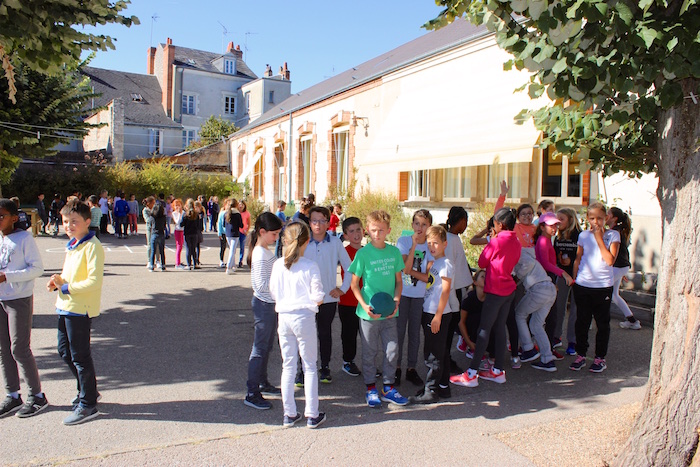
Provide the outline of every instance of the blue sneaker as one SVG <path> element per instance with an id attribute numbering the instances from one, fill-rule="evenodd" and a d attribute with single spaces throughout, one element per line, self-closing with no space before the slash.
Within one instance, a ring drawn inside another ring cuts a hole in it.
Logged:
<path id="1" fill-rule="evenodd" d="M 376 388 L 372 388 L 374 389 L 368 389 L 366 393 L 366 399 L 368 406 L 372 408 L 379 407 L 381 406 L 381 401 L 379 397 L 378 392 Z"/>
<path id="2" fill-rule="evenodd" d="M 385 386 L 381 394 L 381 400 L 385 402 L 390 402 L 402 406 L 409 404 L 409 400 L 401 395 L 394 387 L 389 386 Z"/>
<path id="3" fill-rule="evenodd" d="M 529 350 L 522 352 L 520 358 L 521 358 L 521 362 L 530 362 L 535 360 L 540 357 L 540 352 L 534 348 Z"/>

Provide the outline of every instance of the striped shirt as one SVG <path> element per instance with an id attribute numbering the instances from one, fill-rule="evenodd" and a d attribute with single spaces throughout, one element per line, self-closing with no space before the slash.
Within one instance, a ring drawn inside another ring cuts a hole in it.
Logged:
<path id="1" fill-rule="evenodd" d="M 274 262 L 277 258 L 273 252 L 261 246 L 256 246 L 253 250 L 251 262 L 251 282 L 254 296 L 260 300 L 270 303 L 276 302 L 270 293 L 269 287 L 270 278 Z"/>

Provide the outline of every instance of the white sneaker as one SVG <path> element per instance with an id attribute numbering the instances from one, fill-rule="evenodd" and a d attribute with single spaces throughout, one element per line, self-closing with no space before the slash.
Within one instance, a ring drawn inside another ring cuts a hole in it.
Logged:
<path id="1" fill-rule="evenodd" d="M 225 267 L 225 263 L 222 261 L 220 261 L 219 266 L 220 268 L 224 268 Z"/>
<path id="2" fill-rule="evenodd" d="M 226 274 L 228 275 L 232 275 L 235 274 L 236 269 L 234 268 L 227 268 L 226 270 Z"/>
<path id="3" fill-rule="evenodd" d="M 624 329 L 636 330 L 640 330 L 641 328 L 641 324 L 639 320 L 637 320 L 633 323 L 628 321 L 629 320 L 626 320 L 619 323 L 620 327 Z"/>

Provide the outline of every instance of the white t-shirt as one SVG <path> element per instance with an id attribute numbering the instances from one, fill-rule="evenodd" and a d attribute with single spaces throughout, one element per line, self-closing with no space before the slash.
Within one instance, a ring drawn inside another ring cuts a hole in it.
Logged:
<path id="1" fill-rule="evenodd" d="M 613 267 L 604 262 L 600 249 L 593 233 L 589 231 L 582 231 L 579 236 L 577 244 L 583 248 L 583 254 L 581 258 L 576 279 L 576 283 L 582 286 L 592 288 L 601 288 L 612 287 L 614 282 L 613 275 Z M 621 239 L 618 231 L 613 230 L 606 230 L 603 235 L 603 239 L 605 246 L 609 249 L 611 244 L 616 242 L 620 243 Z"/>
<path id="2" fill-rule="evenodd" d="M 424 298 L 426 291 L 426 283 L 410 276 L 405 274 L 402 269 L 402 279 L 403 281 L 402 296 L 413 298 Z M 416 245 L 414 252 L 413 265 L 412 269 L 422 273 L 426 273 L 426 266 L 428 262 L 433 261 L 433 257 L 428 250 L 426 241 L 424 243 Z M 396 245 L 402 255 L 407 255 L 410 251 L 413 241 L 411 236 L 402 236 L 397 241 Z"/>
<path id="3" fill-rule="evenodd" d="M 445 251 L 446 258 L 451 262 L 454 267 L 454 277 L 451 285 L 452 290 L 467 287 L 473 285 L 473 280 L 470 268 L 467 260 L 462 242 L 459 236 L 448 232 L 447 235 L 447 247 Z"/>
<path id="4" fill-rule="evenodd" d="M 109 213 L 109 209 L 108 198 L 100 198 L 98 202 L 99 205 L 103 215 L 107 215 Z"/>
<path id="5" fill-rule="evenodd" d="M 444 256 L 434 261 L 429 273 L 429 280 L 426 286 L 426 293 L 423 307 L 423 311 L 430 314 L 436 314 L 442 290 L 442 278 L 445 277 L 450 279 L 454 279 L 454 268 L 447 258 Z M 443 314 L 451 313 L 452 311 L 448 300 L 443 311 Z"/>

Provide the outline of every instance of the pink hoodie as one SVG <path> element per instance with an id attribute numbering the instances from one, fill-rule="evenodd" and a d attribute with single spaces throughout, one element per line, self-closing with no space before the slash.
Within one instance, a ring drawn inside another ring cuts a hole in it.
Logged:
<path id="1" fill-rule="evenodd" d="M 521 251 L 521 245 L 514 231 L 502 231 L 487 244 L 480 256 L 478 262 L 479 267 L 486 270 L 485 285 L 484 292 L 500 296 L 507 296 L 514 292 L 516 288 L 516 284 L 511 275 L 515 266 L 520 259 Z"/>

